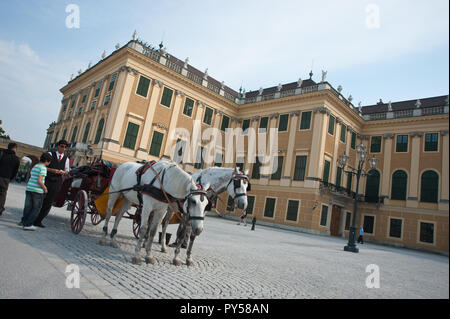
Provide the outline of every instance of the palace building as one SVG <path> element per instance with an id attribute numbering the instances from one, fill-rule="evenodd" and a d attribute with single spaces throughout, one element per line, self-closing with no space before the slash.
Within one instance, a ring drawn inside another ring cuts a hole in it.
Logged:
<path id="1" fill-rule="evenodd" d="M 63 96 L 57 121 L 50 125 L 44 147 L 51 149 L 60 138 L 71 142 L 74 165 L 81 165 L 94 156 L 118 164 L 128 161 L 155 160 L 165 157 L 175 160 L 189 173 L 213 165 L 248 169 L 252 188 L 249 197 L 248 217 L 256 216 L 257 223 L 321 235 L 348 237 L 352 218 L 357 179 L 349 170 L 358 168 L 358 145 L 365 145 L 369 157 L 375 157 L 378 161 L 373 169 L 366 160 L 358 189 L 357 227 L 364 226 L 366 241 L 438 252 L 448 254 L 449 234 L 449 106 L 448 95 L 385 103 L 380 100 L 376 105 L 354 107 L 351 97 L 346 98 L 326 80 L 326 73 L 322 73 L 322 81 L 318 83 L 311 78 L 250 92 L 235 91 L 189 64 L 167 53 L 164 47 L 154 48 L 134 38 L 109 55 L 71 80 L 60 90 Z M 278 164 L 276 171 L 264 175 L 259 169 L 265 154 L 250 151 L 246 131 L 267 132 L 272 128 L 278 128 L 278 151 L 273 160 Z M 200 139 L 193 144 L 175 130 L 181 127 L 192 136 L 196 134 L 194 123 L 199 123 L 203 132 L 209 128 L 217 128 L 224 142 L 213 150 L 215 154 L 213 163 L 206 163 L 203 158 L 210 141 Z M 234 152 L 234 163 L 225 162 L 225 130 L 232 128 L 242 128 L 244 132 L 244 152 Z M 241 213 L 232 207 L 227 195 L 222 195 L 217 203 L 218 211 L 237 218 Z M 347 166 L 341 167 L 339 160 L 344 152 L 348 157 Z"/>

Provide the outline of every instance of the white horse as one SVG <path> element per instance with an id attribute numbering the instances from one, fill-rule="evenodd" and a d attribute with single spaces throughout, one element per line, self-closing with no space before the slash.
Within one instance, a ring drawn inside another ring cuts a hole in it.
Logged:
<path id="1" fill-rule="evenodd" d="M 143 186 L 150 184 L 154 187 L 152 189 L 160 192 L 161 188 L 160 179 L 166 193 L 169 197 L 170 202 L 177 199 L 184 202 L 183 207 L 184 211 L 190 216 L 193 233 L 200 234 L 203 229 L 204 210 L 208 202 L 206 196 L 206 192 L 198 188 L 191 176 L 185 172 L 175 164 L 167 161 L 160 160 L 142 174 L 139 185 Z M 143 166 L 143 163 L 127 162 L 118 167 L 111 181 L 109 192 L 108 207 L 106 212 L 105 225 L 103 229 L 105 235 L 99 244 L 106 244 L 107 228 L 109 220 L 112 215 L 112 209 L 116 201 L 120 195 L 124 195 L 124 201 L 116 217 L 114 227 L 111 233 L 111 245 L 116 248 L 119 247 L 114 238 L 117 231 L 118 224 L 123 215 L 130 207 L 132 203 L 139 204 L 138 192 L 136 187 L 137 183 L 137 170 Z M 154 264 L 155 262 L 151 252 L 152 242 L 158 226 L 166 213 L 169 203 L 161 201 L 149 196 L 145 195 L 150 189 L 143 188 L 142 202 L 141 225 L 134 256 L 131 261 L 135 264 L 141 264 L 141 259 L 139 255 L 144 237 L 148 234 L 148 239 L 146 247 L 146 255 L 145 259 L 146 263 Z M 153 169 L 154 169 L 160 177 L 155 176 Z M 153 214 L 149 220 L 151 212 Z"/>
<path id="2" fill-rule="evenodd" d="M 236 207 L 243 210 L 247 208 L 247 190 L 249 190 L 250 186 L 247 175 L 249 171 L 240 172 L 238 168 L 231 168 L 211 167 L 192 174 L 193 179 L 207 191 L 210 200 L 225 191 L 233 198 Z M 187 250 L 187 255 L 186 264 L 191 266 L 192 262 L 191 256 L 192 248 L 195 238 L 198 234 L 190 226 L 188 222 L 187 225 L 182 232 L 181 238 L 177 238 L 177 246 L 175 250 L 175 256 L 172 262 L 176 265 L 182 264 L 178 257 L 181 245 L 184 240 L 185 236 L 189 236 L 190 241 Z M 161 246 L 161 251 L 165 253 L 167 251 L 165 239 L 166 232 L 169 221 L 173 214 L 170 208 L 169 208 L 162 223 Z"/>

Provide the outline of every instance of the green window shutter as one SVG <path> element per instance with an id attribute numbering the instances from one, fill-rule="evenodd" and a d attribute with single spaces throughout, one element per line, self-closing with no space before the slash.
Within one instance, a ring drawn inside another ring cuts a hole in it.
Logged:
<path id="1" fill-rule="evenodd" d="M 380 179 L 380 173 L 376 170 L 370 170 L 366 181 L 366 190 L 365 195 L 367 203 L 368 202 L 378 202 L 379 193 Z"/>
<path id="2" fill-rule="evenodd" d="M 102 118 L 99 122 L 97 129 L 96 136 L 94 142 L 94 144 L 98 144 L 98 143 L 100 140 L 103 129 L 104 123 L 104 119 Z"/>
<path id="3" fill-rule="evenodd" d="M 396 152 L 407 152 L 408 150 L 408 135 L 397 135 L 396 144 Z"/>
<path id="4" fill-rule="evenodd" d="M 434 224 L 430 223 L 422 222 L 420 222 L 420 240 L 421 242 L 430 243 L 434 243 Z"/>
<path id="5" fill-rule="evenodd" d="M 401 170 L 398 170 L 394 172 L 392 179 L 392 184 L 391 199 L 396 200 L 406 200 L 407 180 L 407 173 Z"/>
<path id="6" fill-rule="evenodd" d="M 205 110 L 205 112 L 203 122 L 206 124 L 211 125 L 212 120 L 213 110 L 210 108 L 206 107 Z"/>
<path id="7" fill-rule="evenodd" d="M 274 218 L 274 212 L 276 199 L 274 198 L 266 198 L 266 200 L 264 212 L 264 217 Z"/>
<path id="8" fill-rule="evenodd" d="M 329 117 L 329 121 L 328 132 L 329 134 L 334 135 L 335 119 L 331 114 Z"/>
<path id="9" fill-rule="evenodd" d="M 73 128 L 73 133 L 71 139 L 71 143 L 75 142 L 75 140 L 77 132 L 77 126 L 75 126 L 74 130 Z"/>
<path id="10" fill-rule="evenodd" d="M 170 108 L 172 98 L 173 94 L 173 90 L 170 89 L 166 87 L 164 87 L 163 94 L 161 100 L 161 104 L 165 106 Z"/>
<path id="11" fill-rule="evenodd" d="M 137 94 L 144 97 L 147 97 L 149 87 L 150 83 L 150 79 L 147 78 L 143 76 L 140 76 L 140 77 L 136 93 Z"/>
<path id="12" fill-rule="evenodd" d="M 223 114 L 222 119 L 221 130 L 225 132 L 226 128 L 230 127 L 229 126 L 229 124 L 230 118 L 228 116 L 224 115 Z"/>
<path id="13" fill-rule="evenodd" d="M 347 128 L 346 125 L 342 124 L 341 127 L 341 129 L 340 140 L 345 143 L 346 139 L 346 132 Z"/>
<path id="14" fill-rule="evenodd" d="M 289 114 L 283 114 L 281 115 L 280 115 L 278 131 L 287 131 L 288 127 L 289 118 Z"/>
<path id="15" fill-rule="evenodd" d="M 253 213 L 254 208 L 255 196 L 247 195 L 247 206 L 246 210 L 247 214 L 252 215 Z"/>
<path id="16" fill-rule="evenodd" d="M 301 118 L 300 129 L 301 130 L 305 130 L 310 129 L 311 125 L 311 120 L 312 112 L 310 111 L 306 111 L 308 112 L 302 112 Z"/>
<path id="17" fill-rule="evenodd" d="M 249 128 L 250 124 L 250 119 L 245 119 L 246 120 L 243 120 L 242 130 L 244 133 L 246 129 L 247 130 Z"/>
<path id="18" fill-rule="evenodd" d="M 294 171 L 294 175 L 293 179 L 297 181 L 304 181 L 306 169 L 306 164 L 307 156 L 296 156 L 295 166 Z"/>
<path id="19" fill-rule="evenodd" d="M 330 167 L 330 162 L 326 160 L 325 159 L 324 166 L 323 177 L 323 181 L 328 183 L 329 179 Z"/>
<path id="20" fill-rule="evenodd" d="M 381 143 L 382 137 L 380 136 L 373 136 L 371 139 L 371 143 L 370 152 L 373 153 L 377 153 L 381 152 Z"/>
<path id="21" fill-rule="evenodd" d="M 263 117 L 260 119 L 260 123 L 259 130 L 261 132 L 265 132 L 267 129 L 268 121 L 268 117 Z"/>
<path id="22" fill-rule="evenodd" d="M 117 75 L 117 73 L 114 73 L 111 78 L 108 89 L 108 92 L 112 90 L 114 87 L 115 82 Z"/>
<path id="23" fill-rule="evenodd" d="M 345 224 L 345 228 L 343 229 L 348 230 L 350 229 L 351 218 L 351 214 L 352 213 L 348 212 L 346 214 Z"/>
<path id="24" fill-rule="evenodd" d="M 123 147 L 129 148 L 134 150 L 135 148 L 137 138 L 139 130 L 139 125 L 129 122 L 128 125 L 126 135 L 124 140 Z"/>
<path id="25" fill-rule="evenodd" d="M 86 100 L 89 89 L 87 88 L 84 92 L 82 99 L 82 102 L 80 103 L 84 103 Z"/>
<path id="26" fill-rule="evenodd" d="M 82 141 L 82 143 L 86 143 L 90 128 L 90 122 L 86 125 Z"/>
<path id="27" fill-rule="evenodd" d="M 161 133 L 157 131 L 154 131 L 153 135 L 150 149 L 149 154 L 154 156 L 159 157 L 160 156 L 160 152 L 162 145 L 164 134 Z"/>
<path id="28" fill-rule="evenodd" d="M 204 163 L 203 153 L 204 147 L 199 147 L 197 151 L 196 161 L 194 165 L 194 168 L 199 169 L 203 169 Z"/>
<path id="29" fill-rule="evenodd" d="M 276 162 L 277 164 L 276 170 L 271 176 L 271 180 L 280 180 L 281 178 L 283 165 L 284 157 L 282 156 L 278 156 L 274 157 L 274 167 Z"/>
<path id="30" fill-rule="evenodd" d="M 364 216 L 363 227 L 365 233 L 373 234 L 374 230 L 374 216 Z"/>
<path id="31" fill-rule="evenodd" d="M 286 216 L 286 220 L 295 221 L 297 221 L 298 214 L 299 202 L 298 200 L 288 200 L 288 204 Z"/>
<path id="32" fill-rule="evenodd" d="M 110 101 L 110 94 L 109 94 L 105 97 L 104 104 L 104 105 L 108 105 Z"/>
<path id="33" fill-rule="evenodd" d="M 351 173 L 347 173 L 347 191 L 350 192 L 351 192 L 352 186 L 352 180 L 353 174 Z"/>
<path id="34" fill-rule="evenodd" d="M 97 83 L 96 90 L 94 96 L 94 97 L 98 97 L 98 96 L 100 92 L 102 81 L 100 81 Z"/>
<path id="35" fill-rule="evenodd" d="M 436 203 L 438 202 L 439 178 L 438 174 L 435 172 L 430 170 L 429 171 L 425 171 L 422 175 L 421 180 L 421 202 L 425 202 Z"/>
<path id="36" fill-rule="evenodd" d="M 352 132 L 351 139 L 351 148 L 354 149 L 356 148 L 356 133 L 354 132 Z"/>
<path id="37" fill-rule="evenodd" d="M 325 206 L 322 206 L 321 216 L 320 223 L 321 226 L 326 226 L 327 224 L 328 207 L 328 206 L 323 205 Z"/>
<path id="38" fill-rule="evenodd" d="M 425 151 L 438 151 L 438 137 L 439 137 L 438 133 L 426 133 L 425 136 Z"/>
<path id="39" fill-rule="evenodd" d="M 342 168 L 341 167 L 337 167 L 336 181 L 336 185 L 340 187 L 341 185 L 342 172 Z"/>
<path id="40" fill-rule="evenodd" d="M 62 140 L 65 140 L 66 135 L 67 131 L 67 129 L 64 129 L 62 137 Z"/>
<path id="41" fill-rule="evenodd" d="M 75 95 L 74 97 L 73 95 L 71 107 L 72 109 L 75 105 L 75 103 L 77 99 L 77 95 Z"/>
<path id="42" fill-rule="evenodd" d="M 394 218 L 390 219 L 390 224 L 389 235 L 390 237 L 401 238 L 402 234 L 401 233 L 402 225 L 402 221 L 401 219 L 397 219 Z"/>
<path id="43" fill-rule="evenodd" d="M 255 163 L 253 165 L 252 174 L 251 178 L 254 179 L 259 179 L 260 177 L 260 171 L 261 163 L 258 156 L 256 156 L 255 159 Z"/>
<path id="44" fill-rule="evenodd" d="M 188 98 L 186 98 L 183 110 L 183 114 L 187 115 L 187 116 L 191 117 L 192 115 L 193 110 L 194 102 L 192 99 Z"/>

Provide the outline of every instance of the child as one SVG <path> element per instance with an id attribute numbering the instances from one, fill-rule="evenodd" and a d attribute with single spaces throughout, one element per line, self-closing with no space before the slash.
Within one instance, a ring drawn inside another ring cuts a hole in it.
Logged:
<path id="1" fill-rule="evenodd" d="M 39 212 L 41 208 L 45 194 L 47 193 L 47 189 L 45 185 L 45 178 L 47 174 L 47 167 L 52 160 L 52 156 L 48 153 L 43 153 L 40 158 L 39 163 L 34 166 L 31 171 L 29 180 L 27 184 L 26 191 L 25 205 L 24 206 L 22 221 L 18 225 L 22 224 L 24 230 L 30 230 L 35 231 L 36 227 L 32 225 Z"/>

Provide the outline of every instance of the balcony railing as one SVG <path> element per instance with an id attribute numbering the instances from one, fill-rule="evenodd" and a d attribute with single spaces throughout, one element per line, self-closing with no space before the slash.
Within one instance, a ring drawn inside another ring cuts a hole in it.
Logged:
<path id="1" fill-rule="evenodd" d="M 356 193 L 345 187 L 340 186 L 327 182 L 320 180 L 320 190 L 326 192 L 335 196 L 347 199 L 354 199 L 356 194 Z M 358 195 L 358 202 L 373 203 L 379 205 L 384 203 L 384 197 L 368 195 Z"/>

